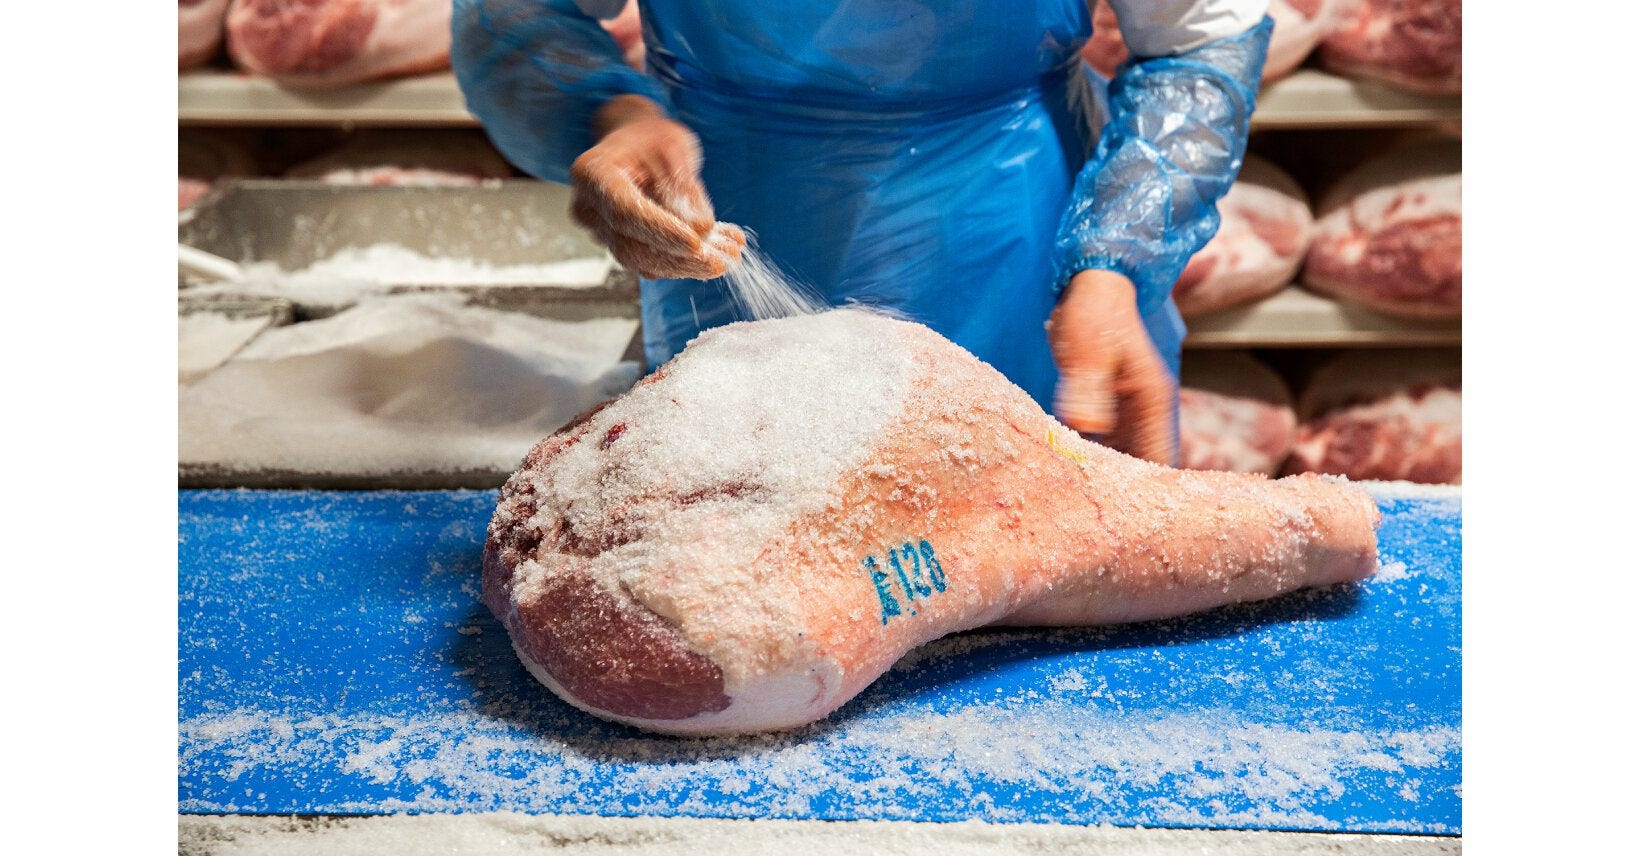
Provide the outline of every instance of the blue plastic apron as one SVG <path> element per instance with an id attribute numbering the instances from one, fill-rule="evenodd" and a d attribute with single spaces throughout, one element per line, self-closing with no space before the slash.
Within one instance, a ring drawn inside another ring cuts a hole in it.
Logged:
<path id="1" fill-rule="evenodd" d="M 643 4 L 652 68 L 667 89 L 675 115 L 699 135 L 704 149 L 704 180 L 719 218 L 749 228 L 765 256 L 836 305 L 852 301 L 896 309 L 938 331 L 1001 371 L 1049 410 L 1057 374 L 1043 327 L 1054 305 L 1053 240 L 1077 171 L 1091 145 L 1092 105 L 1069 83 L 1085 70 L 1076 54 L 1090 27 L 1083 0 L 1029 4 L 955 0 L 932 12 L 926 0 L 859 0 L 841 3 L 651 0 Z M 702 330 L 740 318 L 722 281 L 646 280 L 641 296 L 647 357 L 653 367 L 671 356 Z M 1175 375 L 1183 326 L 1170 300 L 1144 322 Z"/>

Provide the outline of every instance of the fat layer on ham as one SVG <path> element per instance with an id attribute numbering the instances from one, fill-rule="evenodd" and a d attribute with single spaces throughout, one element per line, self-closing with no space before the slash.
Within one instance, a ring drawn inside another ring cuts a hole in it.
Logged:
<path id="1" fill-rule="evenodd" d="M 1303 282 L 1312 289 L 1387 313 L 1418 318 L 1457 318 L 1462 312 L 1462 251 L 1461 146 L 1457 140 L 1442 138 L 1397 148 L 1369 160 L 1349 174 L 1324 196 L 1303 272 Z"/>
<path id="2" fill-rule="evenodd" d="M 229 55 L 241 68 L 294 85 L 317 88 L 338 87 L 375 79 L 428 72 L 449 67 L 452 0 L 233 0 L 226 22 Z"/>
<path id="3" fill-rule="evenodd" d="M 1172 292 L 1181 315 L 1191 317 L 1251 302 L 1273 293 L 1294 280 L 1309 244 L 1313 221 L 1306 194 L 1292 177 L 1267 160 L 1249 154 L 1231 190 L 1216 204 L 1222 222 L 1216 235 L 1190 259 Z"/>

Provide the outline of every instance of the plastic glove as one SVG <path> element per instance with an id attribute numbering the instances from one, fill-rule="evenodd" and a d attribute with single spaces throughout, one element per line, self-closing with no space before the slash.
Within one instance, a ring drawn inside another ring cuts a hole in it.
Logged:
<path id="1" fill-rule="evenodd" d="M 1054 412 L 1068 428 L 1102 437 L 1104 445 L 1147 460 L 1172 466 L 1178 453 L 1173 421 L 1175 382 L 1145 329 L 1137 309 L 1134 284 L 1121 274 L 1092 268 L 1074 276 L 1048 322 L 1048 337 L 1061 376 L 1055 393 Z"/>
<path id="2" fill-rule="evenodd" d="M 594 134 L 598 141 L 571 164 L 570 177 L 575 193 L 571 211 L 573 217 L 606 244 L 621 264 L 647 278 L 715 278 L 739 260 L 746 238 L 737 226 L 715 222 L 713 209 L 700 179 L 701 149 L 696 135 L 685 126 L 669 118 L 655 103 L 641 96 L 623 95 L 610 100 L 595 116 Z"/>

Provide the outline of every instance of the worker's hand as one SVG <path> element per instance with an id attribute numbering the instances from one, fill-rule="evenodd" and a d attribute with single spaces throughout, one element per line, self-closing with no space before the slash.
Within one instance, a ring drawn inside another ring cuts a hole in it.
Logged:
<path id="1" fill-rule="evenodd" d="M 1134 456 L 1171 466 L 1177 455 L 1173 424 L 1175 382 L 1148 335 L 1138 314 L 1134 285 L 1123 275 L 1106 270 L 1086 270 L 1074 276 L 1048 322 L 1049 340 L 1060 375 L 1054 405 L 1056 414 L 1065 425 L 1080 432 L 1102 436 L 1104 444 Z"/>
<path id="2" fill-rule="evenodd" d="M 648 278 L 711 278 L 719 276 L 740 257 L 746 238 L 738 226 L 714 223 L 714 213 L 700 179 L 701 151 L 697 137 L 686 127 L 666 117 L 656 103 L 637 95 L 620 95 L 606 103 L 597 113 L 594 132 L 599 141 L 572 164 L 571 179 L 575 194 L 571 210 L 575 220 L 592 231 L 622 265 Z"/>

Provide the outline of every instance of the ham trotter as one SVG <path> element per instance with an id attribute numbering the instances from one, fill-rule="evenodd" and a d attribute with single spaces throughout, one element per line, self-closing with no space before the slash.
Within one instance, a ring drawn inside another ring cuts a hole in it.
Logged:
<path id="1" fill-rule="evenodd" d="M 602 717 L 669 734 L 729 734 L 793 728 L 820 719 L 851 699 L 909 650 L 945 634 L 987 625 L 1081 625 L 1148 620 L 1364 578 L 1375 570 L 1377 508 L 1368 494 L 1337 479 L 1182 471 L 1151 464 L 1087 442 L 1055 421 L 997 371 L 923 326 L 853 308 L 714 328 L 627 393 L 541 442 L 504 486 L 483 556 L 483 596 L 531 673 L 568 702 Z"/>

